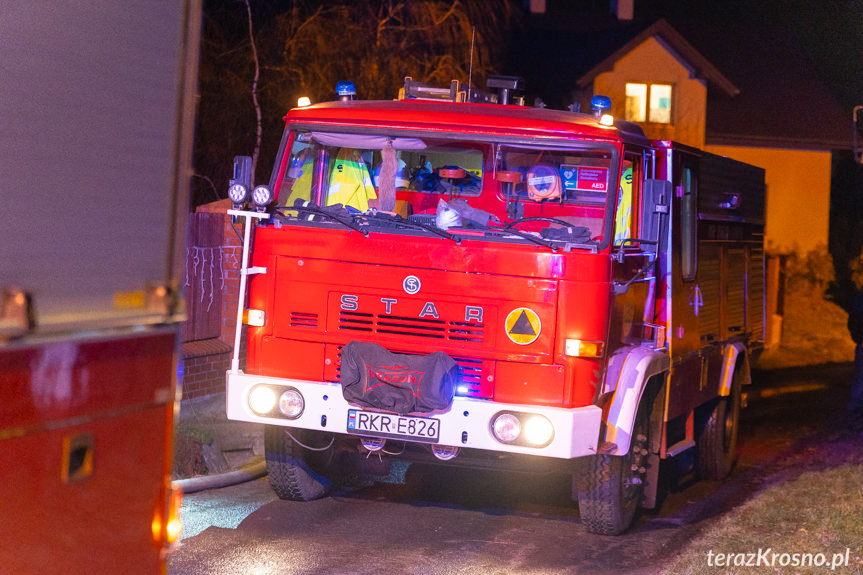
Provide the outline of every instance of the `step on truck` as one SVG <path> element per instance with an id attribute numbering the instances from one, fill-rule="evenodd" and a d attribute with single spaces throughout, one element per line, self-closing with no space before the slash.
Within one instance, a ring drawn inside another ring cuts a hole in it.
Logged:
<path id="1" fill-rule="evenodd" d="M 92 3 L 36 2 L 4 3 L 0 13 L 0 127 L 0 170 L 3 224 L 0 228 L 0 574 L 159 574 L 167 571 L 166 556 L 180 536 L 180 495 L 171 484 L 172 450 L 182 309 L 178 296 L 184 257 L 184 228 L 189 206 L 189 186 L 201 5 L 199 0 L 157 0 L 140 3 L 110 2 Z"/>
<path id="2" fill-rule="evenodd" d="M 230 419 L 265 423 L 266 460 L 271 486 L 282 499 L 313 500 L 352 476 L 358 461 L 404 461 L 572 475 L 572 494 L 587 530 L 617 535 L 630 526 L 637 508 L 656 506 L 660 460 L 686 455 L 702 478 L 724 478 L 734 463 L 742 385 L 750 382 L 750 367 L 762 347 L 764 323 L 764 171 L 758 168 L 673 142 L 648 140 L 639 126 L 611 117 L 608 98 L 594 97 L 592 114 L 526 107 L 517 93 L 518 78 L 496 77 L 487 84 L 497 92 L 427 86 L 407 78 L 397 101 L 359 101 L 350 84 L 338 86 L 339 100 L 291 109 L 269 183 L 251 189 L 248 158 L 237 157 L 229 194 L 234 204 L 231 215 L 246 225 L 235 352 L 227 378 L 227 412 Z M 245 370 L 238 369 L 242 328 L 248 336 Z"/>

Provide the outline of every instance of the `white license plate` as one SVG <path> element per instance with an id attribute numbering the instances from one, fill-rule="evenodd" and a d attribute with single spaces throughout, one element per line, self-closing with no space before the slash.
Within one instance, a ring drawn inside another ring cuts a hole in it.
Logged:
<path id="1" fill-rule="evenodd" d="M 389 438 L 404 439 L 414 441 L 430 443 L 438 443 L 441 423 L 437 419 L 370 412 L 351 408 L 348 412 L 347 429 L 348 433 L 362 435 Z"/>

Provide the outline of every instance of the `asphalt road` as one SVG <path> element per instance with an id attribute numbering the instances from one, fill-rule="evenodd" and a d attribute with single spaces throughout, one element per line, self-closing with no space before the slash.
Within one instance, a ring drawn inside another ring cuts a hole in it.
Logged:
<path id="1" fill-rule="evenodd" d="M 849 420 L 844 410 L 849 391 L 850 366 L 842 365 L 757 373 L 755 384 L 749 390 L 749 407 L 742 412 L 739 462 L 732 476 L 723 482 L 697 481 L 666 466 L 667 491 L 659 511 L 639 514 L 633 529 L 619 537 L 589 535 L 580 524 L 577 506 L 570 503 L 569 478 L 558 476 L 532 476 L 414 466 L 391 484 L 377 484 L 306 504 L 275 499 L 265 479 L 228 488 L 185 496 L 183 514 L 186 531 L 181 547 L 168 558 L 170 575 L 259 574 L 529 574 L 662 573 L 662 565 L 707 525 L 760 490 L 791 479 L 804 471 L 829 467 L 846 462 L 863 462 L 863 437 L 859 423 Z"/>

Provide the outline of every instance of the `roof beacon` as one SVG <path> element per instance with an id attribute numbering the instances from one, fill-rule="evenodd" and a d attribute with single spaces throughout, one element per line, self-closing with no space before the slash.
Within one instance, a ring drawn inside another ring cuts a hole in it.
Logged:
<path id="1" fill-rule="evenodd" d="M 351 101 L 356 99 L 356 91 L 354 83 L 350 81 L 342 81 L 337 83 L 336 88 L 336 94 L 340 101 Z"/>
<path id="2" fill-rule="evenodd" d="M 595 115 L 599 118 L 605 110 L 610 110 L 611 106 L 611 100 L 608 96 L 598 95 L 594 95 L 591 100 L 591 108 L 595 111 Z"/>

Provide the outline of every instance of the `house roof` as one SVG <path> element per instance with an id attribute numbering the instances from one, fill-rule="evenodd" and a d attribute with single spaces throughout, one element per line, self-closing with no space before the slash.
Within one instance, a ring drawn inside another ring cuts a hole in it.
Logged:
<path id="1" fill-rule="evenodd" d="M 705 79 L 708 87 L 706 144 L 807 149 L 847 149 L 851 147 L 851 134 L 847 115 L 822 80 L 812 60 L 782 29 L 765 24 L 753 25 L 718 26 L 711 22 L 668 18 L 648 21 L 616 22 L 577 19 L 548 23 L 526 30 L 514 45 L 518 53 L 513 59 L 515 65 L 532 86 L 556 105 L 566 105 L 574 94 L 590 89 L 595 76 L 612 68 L 617 60 L 650 37 L 654 37 L 692 69 L 694 76 Z"/>
<path id="2" fill-rule="evenodd" d="M 704 79 L 723 94 L 729 97 L 739 95 L 739 89 L 729 80 L 664 19 L 660 19 L 639 32 L 576 81 L 581 88 L 588 87 L 599 74 L 612 70 L 616 62 L 648 39 L 654 37 L 662 42 L 666 49 L 674 53 L 684 62 L 693 68 L 694 75 Z"/>
<path id="3" fill-rule="evenodd" d="M 722 70 L 741 91 L 737 96 L 729 99 L 714 91 L 708 91 L 706 136 L 707 144 L 826 149 L 847 149 L 851 147 L 850 120 L 835 96 L 825 85 L 813 61 L 790 36 L 780 29 L 763 25 L 738 26 L 733 29 L 720 29 L 697 22 L 681 22 L 678 29 L 691 38 L 701 54 Z"/>

